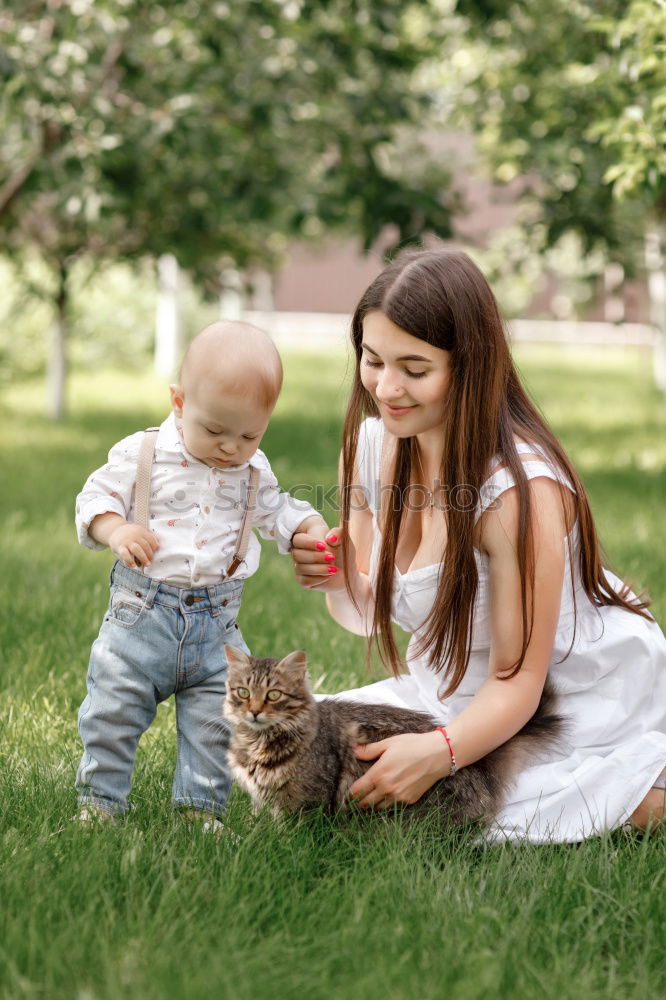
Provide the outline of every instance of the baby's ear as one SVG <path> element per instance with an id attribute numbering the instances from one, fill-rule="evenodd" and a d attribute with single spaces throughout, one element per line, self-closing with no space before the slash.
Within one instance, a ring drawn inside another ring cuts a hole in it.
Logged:
<path id="1" fill-rule="evenodd" d="M 171 384 L 169 388 L 172 408 L 176 416 L 182 416 L 182 411 L 184 396 L 182 389 L 178 384 Z"/>
<path id="2" fill-rule="evenodd" d="M 223 648 L 229 667 L 232 668 L 246 669 L 250 665 L 250 661 L 247 655 L 241 650 L 236 647 L 229 644 L 224 644 Z"/>
<path id="3" fill-rule="evenodd" d="M 307 656 L 304 650 L 298 650 L 288 655 L 281 660 L 278 665 L 279 668 L 285 668 L 290 671 L 295 672 L 300 672 L 301 676 L 304 676 L 307 669 Z"/>

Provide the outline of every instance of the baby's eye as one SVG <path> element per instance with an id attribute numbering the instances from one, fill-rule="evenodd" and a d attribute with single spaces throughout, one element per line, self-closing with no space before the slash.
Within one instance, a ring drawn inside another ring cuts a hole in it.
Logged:
<path id="1" fill-rule="evenodd" d="M 212 434 L 210 435 L 216 436 L 222 432 L 215 430 L 214 430 L 207 427 L 204 427 L 207 433 Z"/>
<path id="2" fill-rule="evenodd" d="M 268 690 L 266 697 L 268 701 L 274 702 L 278 700 L 282 697 L 282 692 L 276 689 Z"/>
<path id="3" fill-rule="evenodd" d="M 247 700 L 250 696 L 250 692 L 247 688 L 243 687 L 239 687 L 235 689 L 236 695 L 243 700 Z"/>
<path id="4" fill-rule="evenodd" d="M 253 441 L 258 439 L 259 435 L 243 435 L 244 439 L 249 441 Z"/>

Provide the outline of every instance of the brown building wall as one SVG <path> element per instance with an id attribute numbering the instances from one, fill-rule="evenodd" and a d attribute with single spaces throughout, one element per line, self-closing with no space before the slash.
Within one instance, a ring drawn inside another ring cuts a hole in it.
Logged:
<path id="1" fill-rule="evenodd" d="M 273 288 L 274 309 L 283 312 L 350 313 L 364 290 L 382 268 L 383 260 L 381 248 L 392 243 L 389 232 L 367 255 L 363 253 L 359 240 L 331 240 L 320 246 L 295 244 L 291 249 L 287 263 L 277 276 Z M 467 211 L 456 220 L 456 239 L 450 244 L 465 247 L 484 247 L 492 234 L 512 224 L 515 220 L 517 199 L 523 185 L 521 180 L 505 186 L 496 186 L 474 174 L 473 140 L 467 135 L 449 135 L 437 139 L 437 151 L 457 162 L 456 185 Z M 624 306 L 624 319 L 628 322 L 649 323 L 649 307 L 645 281 L 625 281 L 620 291 Z M 525 316 L 547 316 L 552 313 L 550 303 L 557 290 L 556 277 L 549 277 L 526 311 Z M 603 282 L 600 282 L 597 297 L 588 307 L 582 320 L 606 320 Z"/>

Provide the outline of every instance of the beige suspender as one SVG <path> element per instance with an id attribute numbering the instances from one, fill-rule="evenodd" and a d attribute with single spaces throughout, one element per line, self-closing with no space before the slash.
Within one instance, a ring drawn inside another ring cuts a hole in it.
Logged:
<path id="1" fill-rule="evenodd" d="M 159 428 L 150 428 L 145 431 L 141 444 L 137 461 L 134 513 L 134 522 L 149 530 L 150 489 L 154 452 Z M 250 465 L 250 476 L 245 506 L 240 528 L 236 550 L 227 571 L 226 577 L 232 577 L 246 556 L 252 526 L 253 515 L 256 508 L 256 498 L 259 482 L 259 469 Z"/>
<path id="2" fill-rule="evenodd" d="M 236 551 L 227 571 L 227 577 L 232 577 L 244 559 L 247 551 L 251 531 L 254 512 L 256 508 L 256 498 L 259 480 L 259 471 L 255 466 L 250 466 L 250 476 L 247 496 L 245 500 L 245 507 L 240 529 Z"/>
<path id="3" fill-rule="evenodd" d="M 150 487 L 154 452 L 159 428 L 152 427 L 145 431 L 141 444 L 137 461 L 135 492 L 135 499 L 134 522 L 149 530 Z"/>

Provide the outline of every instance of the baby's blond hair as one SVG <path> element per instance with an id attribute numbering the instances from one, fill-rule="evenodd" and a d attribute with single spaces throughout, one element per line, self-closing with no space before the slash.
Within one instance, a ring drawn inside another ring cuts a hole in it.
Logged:
<path id="1" fill-rule="evenodd" d="M 259 406 L 265 409 L 273 409 L 282 387 L 283 371 L 280 357 L 276 347 L 267 333 L 254 325 L 241 321 L 218 321 L 204 328 L 191 341 L 184 355 L 179 374 L 179 382 L 186 395 L 188 383 L 217 379 L 221 381 L 230 393 L 240 393 L 254 398 Z"/>

